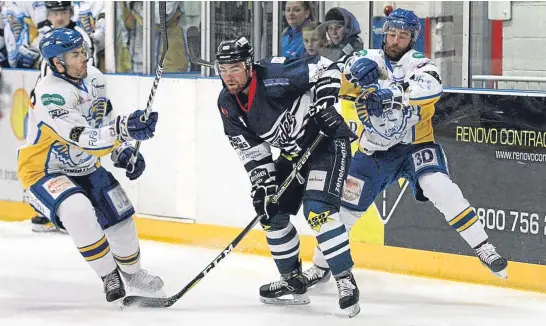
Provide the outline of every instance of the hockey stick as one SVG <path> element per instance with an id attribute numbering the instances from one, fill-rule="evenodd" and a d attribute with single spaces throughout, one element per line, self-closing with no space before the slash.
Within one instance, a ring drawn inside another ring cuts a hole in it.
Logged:
<path id="1" fill-rule="evenodd" d="M 161 79 L 164 67 L 164 62 L 168 48 L 168 42 L 166 22 L 166 1 L 159 1 L 159 15 L 161 32 L 162 44 L 163 48 L 157 65 L 155 78 L 152 87 L 147 103 L 144 116 L 141 116 L 140 120 L 143 122 L 147 121 L 151 112 L 153 103 L 158 85 Z M 137 141 L 135 146 L 135 150 L 132 157 L 130 161 L 134 170 L 138 155 L 141 143 L 141 141 Z"/>
<path id="2" fill-rule="evenodd" d="M 164 298 L 157 298 L 138 296 L 128 296 L 124 298 L 123 305 L 128 307 L 133 306 L 158 308 L 171 306 L 191 289 L 209 273 L 214 268 L 231 252 L 247 234 L 261 219 L 263 215 L 257 215 L 233 241 L 202 271 L 179 292 L 170 297 Z M 281 185 L 272 199 L 271 202 L 278 203 L 281 196 L 286 190 L 290 184 L 303 167 L 312 152 L 318 145 L 325 135 L 321 131 L 318 136 L 302 155 L 295 167 L 290 174 Z"/>
<path id="3" fill-rule="evenodd" d="M 187 31 L 186 34 L 188 49 L 189 58 L 192 63 L 198 65 L 207 67 L 214 68 L 214 63 L 201 59 L 200 54 L 200 43 L 201 37 L 199 29 L 195 26 L 190 26 Z"/>

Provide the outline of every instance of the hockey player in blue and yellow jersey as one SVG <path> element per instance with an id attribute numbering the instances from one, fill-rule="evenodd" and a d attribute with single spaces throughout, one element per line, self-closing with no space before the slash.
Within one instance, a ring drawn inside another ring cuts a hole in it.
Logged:
<path id="1" fill-rule="evenodd" d="M 163 288 L 163 281 L 141 269 L 139 242 L 133 218 L 134 208 L 121 186 L 111 173 L 101 166 L 100 156 L 110 155 L 115 166 L 126 170 L 127 177 L 132 180 L 138 178 L 145 169 L 144 158 L 140 153 L 134 166 L 130 160 L 135 150 L 129 141 L 136 140 L 146 140 L 153 137 L 158 113 L 152 112 L 148 120 L 142 118 L 144 111 L 138 110 L 128 115 L 114 115 L 111 104 L 107 96 L 104 76 L 95 68 L 87 65 L 88 49 L 81 34 L 72 29 L 60 28 L 46 33 L 40 43 L 40 52 L 47 61 L 52 71 L 37 84 L 35 91 L 35 101 L 28 109 L 28 132 L 25 143 L 18 151 L 18 176 L 26 192 L 26 201 L 38 212 L 49 219 L 59 228 L 67 230 L 84 259 L 102 279 L 106 300 L 110 302 L 122 298 L 126 293 L 122 276 L 128 287 L 156 294 Z"/>
<path id="2" fill-rule="evenodd" d="M 383 28 L 383 41 L 382 50 L 363 50 L 346 59 L 343 71 L 346 80 L 355 85 L 352 95 L 349 87 L 342 87 L 346 92 L 339 97 L 354 98 L 357 118 L 361 123 L 358 148 L 353 158 L 345 185 L 340 215 L 348 230 L 373 202 L 381 191 L 400 178 L 404 178 L 410 182 L 416 199 L 420 201 L 430 200 L 443 215 L 448 223 L 469 245 L 483 264 L 495 275 L 506 278 L 507 261 L 496 252 L 475 212 L 463 195 L 459 187 L 450 179 L 445 155 L 441 146 L 435 143 L 432 122 L 436 104 L 443 92 L 442 82 L 434 62 L 412 48 L 420 32 L 419 19 L 412 11 L 397 8 L 387 18 Z M 310 287 L 329 278 L 328 264 L 321 250 L 316 249 L 313 267 L 304 272 Z"/>
<path id="3" fill-rule="evenodd" d="M 356 138 L 334 107 L 338 99 L 341 73 L 337 65 L 323 57 L 316 56 L 297 59 L 287 59 L 283 57 L 268 57 L 254 64 L 252 48 L 245 37 L 224 41 L 219 45 L 216 57 L 216 67 L 225 86 L 218 98 L 218 107 L 223 123 L 225 132 L 247 171 L 252 185 L 253 204 L 258 214 L 264 216 L 261 221 L 271 252 L 281 276 L 281 280 L 264 285 L 260 289 L 261 301 L 265 303 L 306 304 L 309 300 L 299 258 L 299 236 L 289 217 L 297 213 L 302 203 L 305 216 L 315 235 L 336 280 L 339 291 L 339 305 L 351 318 L 360 311 L 358 302 L 359 292 L 351 270 L 353 263 L 350 253 L 348 232 L 338 218 L 343 184 L 350 164 L 350 142 Z M 326 136 L 310 156 L 306 167 L 281 197 L 279 204 L 269 203 L 269 199 L 276 193 L 278 185 L 288 176 L 299 157 L 318 135 L 321 130 Z M 275 162 L 272 157 L 271 146 L 280 149 L 281 155 Z M 291 300 L 281 297 L 292 296 Z"/>

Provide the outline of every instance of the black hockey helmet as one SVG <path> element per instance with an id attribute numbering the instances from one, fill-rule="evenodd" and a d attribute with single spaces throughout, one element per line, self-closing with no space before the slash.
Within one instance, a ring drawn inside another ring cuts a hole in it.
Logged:
<path id="1" fill-rule="evenodd" d="M 45 4 L 47 10 L 50 11 L 62 11 L 66 10 L 71 9 L 72 5 L 71 1 L 46 1 Z"/>
<path id="2" fill-rule="evenodd" d="M 235 38 L 227 39 L 221 42 L 218 47 L 215 57 L 215 65 L 217 69 L 219 64 L 229 64 L 233 63 L 244 62 L 246 68 L 249 69 L 254 61 L 254 52 L 252 47 L 248 41 L 244 36 Z"/>

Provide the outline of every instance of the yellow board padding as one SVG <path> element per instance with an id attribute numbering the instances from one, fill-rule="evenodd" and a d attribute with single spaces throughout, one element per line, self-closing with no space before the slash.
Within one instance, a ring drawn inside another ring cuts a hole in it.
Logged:
<path id="1" fill-rule="evenodd" d="M 5 221 L 23 221 L 35 217 L 36 213 L 33 208 L 29 205 L 25 203 L 12 201 L 4 201 L 0 200 L 0 220 Z"/>
<path id="2" fill-rule="evenodd" d="M 383 222 L 381 221 L 380 214 L 374 202 L 367 211 L 363 213 L 352 228 L 350 234 L 350 241 L 355 242 L 365 243 L 379 245 L 383 245 L 385 236 L 385 228 Z"/>
<path id="3" fill-rule="evenodd" d="M 357 242 L 351 242 L 351 251 L 356 267 L 405 274 L 497 286 L 525 290 L 546 292 L 546 266 L 533 264 L 510 262 L 508 268 L 509 280 L 504 280 L 493 276 L 479 261 L 476 257 L 442 253 Z M 138 217 L 135 219 L 140 238 L 170 243 L 190 245 L 222 250 L 241 232 L 241 228 L 214 225 L 181 223 L 174 221 L 143 218 Z M 260 230 L 252 230 L 234 251 L 270 256 L 264 232 Z M 28 205 L 20 202 L 10 202 L 0 201 L 0 220 L 9 221 L 22 221 L 35 215 Z M 301 256 L 304 261 L 311 261 L 316 241 L 313 236 L 301 236 Z"/>

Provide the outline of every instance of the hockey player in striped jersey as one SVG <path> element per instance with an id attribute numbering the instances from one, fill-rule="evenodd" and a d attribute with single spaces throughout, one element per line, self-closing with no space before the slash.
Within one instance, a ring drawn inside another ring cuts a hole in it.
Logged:
<path id="1" fill-rule="evenodd" d="M 247 171 L 252 185 L 251 197 L 257 213 L 264 216 L 261 222 L 266 235 L 268 245 L 281 276 L 281 280 L 261 286 L 260 291 L 261 302 L 276 304 L 308 304 L 309 300 L 299 257 L 299 235 L 290 220 L 290 215 L 296 215 L 303 201 L 303 212 L 315 235 L 336 280 L 339 292 L 339 305 L 351 318 L 359 312 L 359 292 L 351 270 L 353 263 L 350 253 L 348 232 L 339 219 L 339 211 L 342 187 L 348 171 L 350 159 L 350 142 L 356 138 L 333 105 L 338 101 L 341 73 L 337 65 L 325 58 L 317 56 L 295 59 L 271 57 L 253 63 L 253 50 L 244 36 L 236 39 L 226 40 L 219 45 L 215 63 L 224 87 L 219 96 L 218 105 L 225 132 Z M 276 193 L 278 186 L 291 171 L 298 158 L 318 135 L 320 131 L 327 135 L 311 155 L 306 168 L 281 197 L 278 204 L 268 203 L 269 198 Z M 271 147 L 280 148 L 281 154 L 275 162 L 272 156 Z"/>
<path id="2" fill-rule="evenodd" d="M 340 215 L 348 230 L 371 204 L 379 193 L 389 185 L 401 178 L 408 180 L 418 201 L 431 201 L 444 216 L 449 225 L 456 231 L 473 250 L 482 263 L 495 275 L 503 278 L 507 277 L 507 261 L 496 252 L 475 212 L 456 184 L 450 179 L 445 155 L 441 146 L 435 142 L 431 120 L 435 111 L 435 104 L 443 93 L 442 81 L 434 62 L 412 48 L 420 32 L 420 21 L 413 12 L 400 8 L 393 11 L 387 18 L 383 28 L 383 50 L 364 50 L 347 59 L 343 71 L 344 79 L 355 85 L 354 92 L 341 93 L 340 97 L 355 99 L 356 113 L 364 128 L 356 128 L 360 131 L 359 146 L 352 160 L 342 199 Z M 304 272 L 309 287 L 328 280 L 330 273 L 327 260 L 320 247 L 316 249 L 313 266 Z M 368 90 L 371 84 L 379 89 L 362 96 L 362 89 Z"/>

